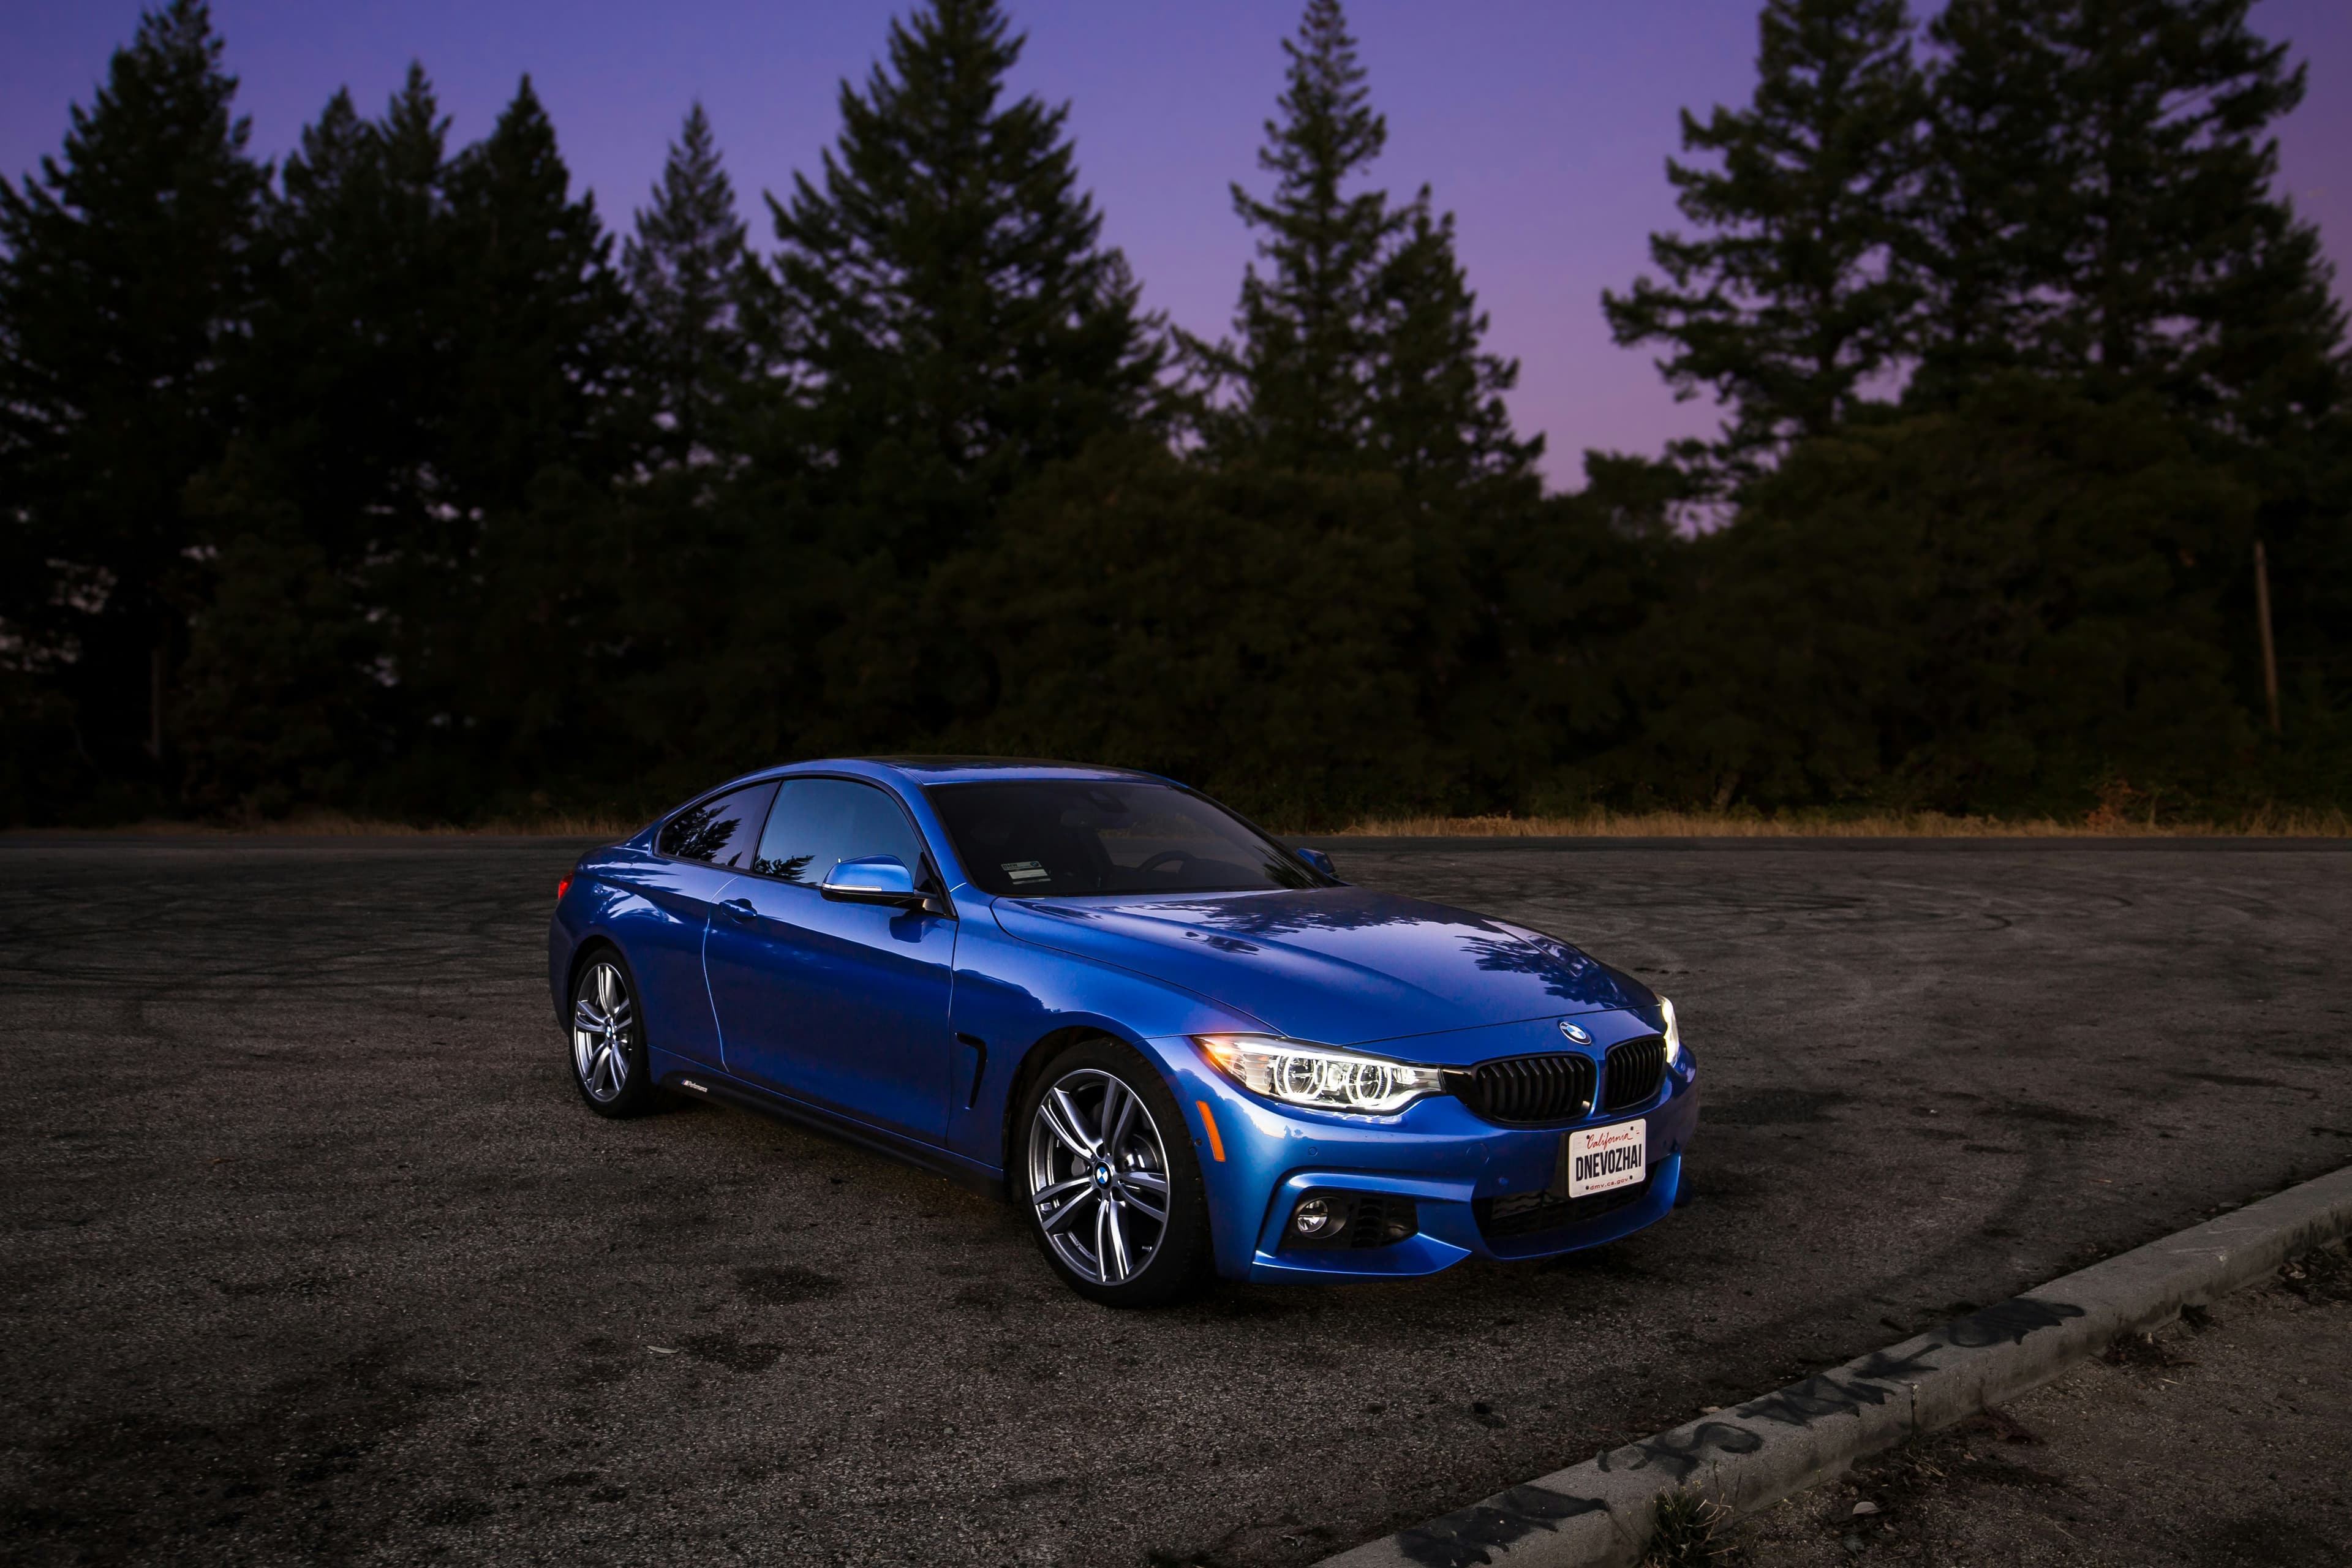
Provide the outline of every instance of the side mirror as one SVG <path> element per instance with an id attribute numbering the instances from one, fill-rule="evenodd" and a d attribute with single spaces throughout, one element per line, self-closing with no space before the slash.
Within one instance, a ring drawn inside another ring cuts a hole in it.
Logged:
<path id="1" fill-rule="evenodd" d="M 926 906 L 927 897 L 916 888 L 913 873 L 895 857 L 882 856 L 840 861 L 821 883 L 823 897 L 839 901 L 912 908 Z"/>
<path id="2" fill-rule="evenodd" d="M 1299 859 L 1324 876 L 1336 879 L 1336 868 L 1329 856 L 1321 849 L 1311 847 L 1300 847 L 1295 851 Z"/>

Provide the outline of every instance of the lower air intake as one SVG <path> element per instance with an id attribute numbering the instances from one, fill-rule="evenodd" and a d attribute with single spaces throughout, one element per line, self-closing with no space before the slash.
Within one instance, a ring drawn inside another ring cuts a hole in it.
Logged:
<path id="1" fill-rule="evenodd" d="M 1545 1192 L 1473 1200 L 1474 1216 L 1483 1237 L 1491 1244 L 1522 1237 L 1579 1226 L 1640 1201 L 1648 1194 L 1648 1173 L 1639 1184 L 1587 1197 L 1570 1199 Z"/>

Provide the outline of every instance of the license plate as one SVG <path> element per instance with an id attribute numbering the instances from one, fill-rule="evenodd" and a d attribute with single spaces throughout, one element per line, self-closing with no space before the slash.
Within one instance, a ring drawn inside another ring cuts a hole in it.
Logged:
<path id="1" fill-rule="evenodd" d="M 1562 1141 L 1559 1162 L 1560 1171 L 1553 1182 L 1556 1192 L 1561 1188 L 1560 1175 L 1565 1177 L 1565 1194 L 1571 1200 L 1637 1184 L 1644 1178 L 1646 1164 L 1646 1121 L 1639 1120 L 1603 1127 L 1570 1131 Z"/>

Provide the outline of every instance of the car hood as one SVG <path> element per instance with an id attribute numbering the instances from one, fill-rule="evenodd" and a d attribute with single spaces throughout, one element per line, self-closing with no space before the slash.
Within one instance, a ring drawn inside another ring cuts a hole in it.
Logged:
<path id="1" fill-rule="evenodd" d="M 1362 1045 L 1532 1019 L 1654 1005 L 1648 989 L 1558 939 L 1444 906 L 1354 887 L 1278 892 L 1097 900 L 994 900 L 995 918 L 1009 936 L 1150 975 L 1245 1013 L 1286 1037 L 1333 1045 Z"/>

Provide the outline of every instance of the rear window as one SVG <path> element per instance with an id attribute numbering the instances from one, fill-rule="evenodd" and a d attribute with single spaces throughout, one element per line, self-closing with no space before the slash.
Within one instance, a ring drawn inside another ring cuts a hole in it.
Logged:
<path id="1" fill-rule="evenodd" d="M 1144 783 L 1029 780 L 931 785 L 926 790 L 972 881 L 993 895 L 1023 897 L 1281 889 L 1331 885 L 1296 855 L 1205 798 L 1175 787 Z"/>
<path id="2" fill-rule="evenodd" d="M 658 852 L 673 858 L 736 869 L 748 868 L 776 784 L 771 782 L 747 786 L 698 804 L 678 813 L 665 825 L 657 843 Z"/>

